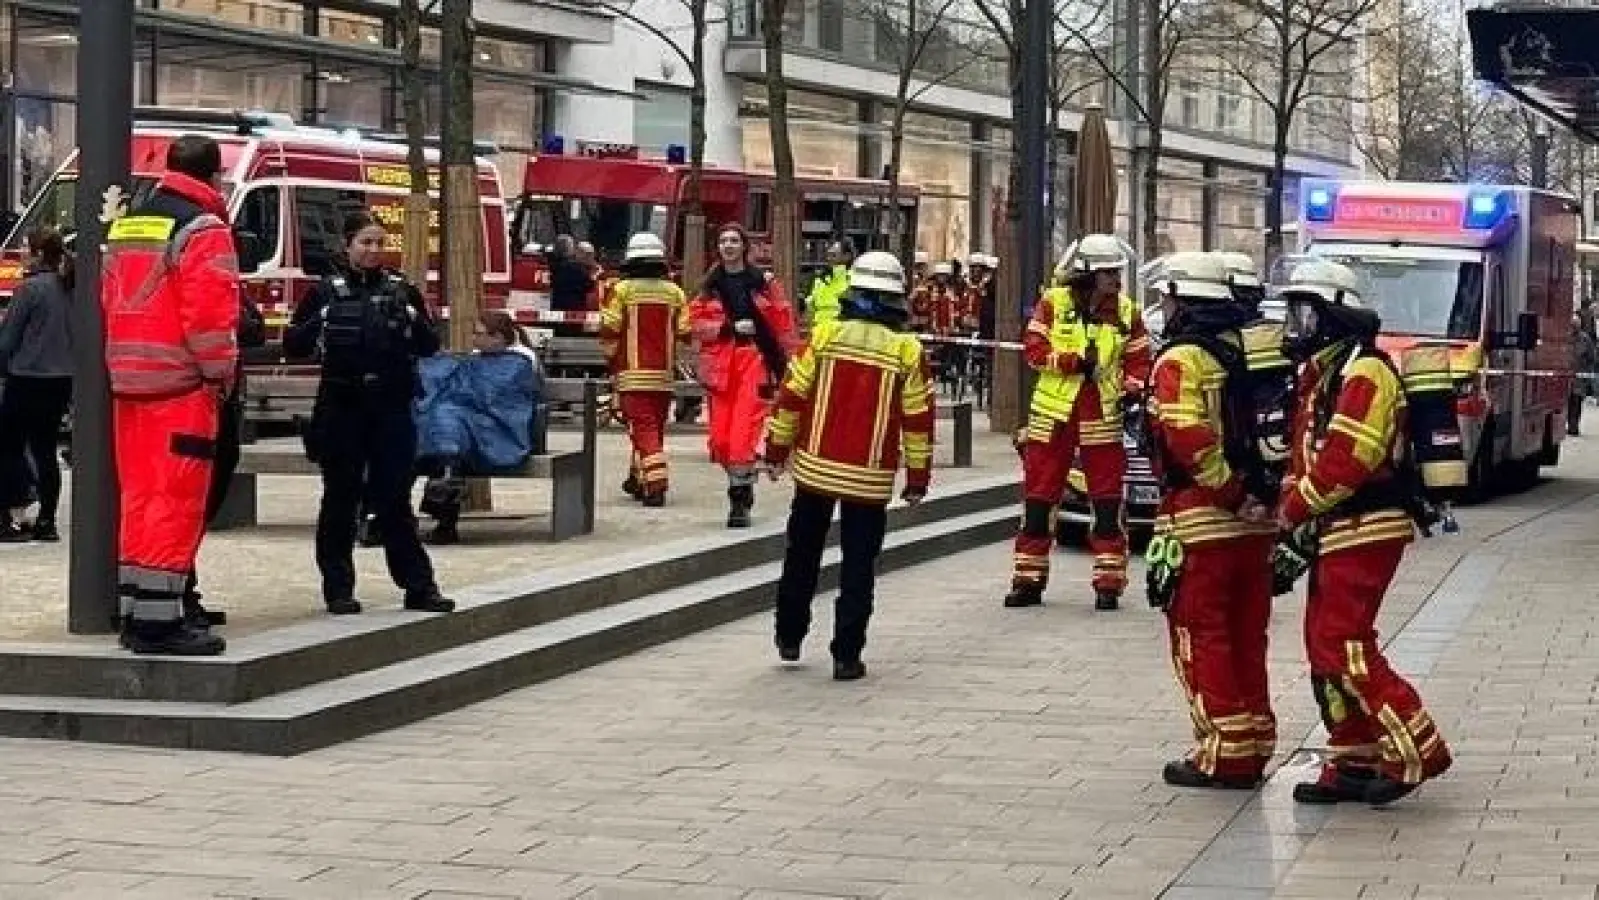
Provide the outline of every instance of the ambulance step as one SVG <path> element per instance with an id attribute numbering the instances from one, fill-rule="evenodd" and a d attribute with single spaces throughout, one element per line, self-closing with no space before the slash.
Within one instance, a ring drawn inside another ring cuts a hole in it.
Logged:
<path id="1" fill-rule="evenodd" d="M 237 704 L 62 697 L 0 694 L 0 736 L 69 740 L 280 755 L 292 755 L 414 722 L 769 609 L 782 564 L 772 561 L 545 623 L 324 682 Z M 1018 512 L 1009 504 L 892 531 L 885 542 L 879 570 L 886 573 L 1011 537 Z M 835 587 L 841 558 L 835 546 L 824 556 L 821 589 Z M 764 665 L 771 646 L 757 639 L 750 646 L 751 665 Z"/>

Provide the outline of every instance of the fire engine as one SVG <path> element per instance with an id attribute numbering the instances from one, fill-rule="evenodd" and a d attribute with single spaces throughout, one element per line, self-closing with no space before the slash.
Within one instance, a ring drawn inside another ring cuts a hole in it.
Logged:
<path id="1" fill-rule="evenodd" d="M 1457 389 L 1457 410 L 1473 494 L 1481 496 L 1496 486 L 1523 486 L 1535 482 L 1539 467 L 1556 465 L 1565 428 L 1565 404 L 1572 377 L 1570 324 L 1573 312 L 1580 205 L 1571 197 L 1521 186 L 1351 182 L 1307 180 L 1301 185 L 1300 250 L 1349 264 L 1371 277 L 1372 302 L 1383 321 L 1379 345 L 1393 354 L 1418 345 L 1447 345 Z"/>
<path id="2" fill-rule="evenodd" d="M 255 253 L 241 254 L 244 289 L 267 317 L 269 346 L 247 356 L 252 420 L 287 419 L 309 402 L 316 380 L 315 366 L 285 364 L 277 341 L 295 306 L 334 265 L 342 244 L 342 222 L 352 211 L 369 210 L 387 230 L 388 264 L 398 267 L 405 215 L 404 200 L 412 187 L 404 137 L 355 130 L 298 126 L 287 116 L 267 113 L 142 107 L 136 110 L 132 141 L 130 206 L 137 206 L 154 187 L 165 168 L 166 151 L 173 138 L 199 132 L 217 139 L 223 158 L 223 190 L 235 228 Z M 73 231 L 78 159 L 74 151 L 30 205 L 0 250 L 0 297 L 8 298 L 20 279 L 27 234 L 43 225 Z M 492 145 L 476 145 L 483 245 L 482 270 L 485 309 L 504 308 L 511 280 L 506 209 L 498 173 L 489 157 L 496 152 Z M 429 227 L 429 272 L 424 295 L 448 316 L 439 296 L 438 214 L 436 191 Z M 437 184 L 438 152 L 429 147 L 430 182 Z"/>

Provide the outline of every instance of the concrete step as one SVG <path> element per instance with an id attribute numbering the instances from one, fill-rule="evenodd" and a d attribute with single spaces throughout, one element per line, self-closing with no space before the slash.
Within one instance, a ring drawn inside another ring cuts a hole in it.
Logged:
<path id="1" fill-rule="evenodd" d="M 0 736 L 72 740 L 178 748 L 291 755 L 402 725 L 586 667 L 767 609 L 772 602 L 782 563 L 773 559 L 538 624 L 413 656 L 386 665 L 239 703 L 49 696 L 12 692 L 0 696 Z M 1015 527 L 1017 509 L 1008 504 L 931 520 L 889 533 L 879 569 L 885 573 L 1011 536 Z M 841 556 L 835 546 L 824 557 L 821 589 L 835 588 Z M 753 655 L 770 653 L 771 647 L 763 641 L 750 649 Z"/>
<path id="2" fill-rule="evenodd" d="M 241 703 L 413 659 L 782 559 L 784 523 L 776 521 L 745 531 L 717 531 L 595 561 L 581 561 L 581 545 L 573 545 L 575 564 L 454 593 L 460 608 L 451 615 L 416 614 L 393 608 L 371 610 L 357 617 L 323 617 L 231 641 L 228 654 L 211 660 L 132 656 L 107 639 L 104 644 L 0 645 L 0 688 L 9 694 L 170 702 Z M 919 506 L 890 508 L 891 531 L 1016 504 L 1019 494 L 1014 476 L 1000 476 L 948 486 Z M 760 503 L 784 503 L 787 490 L 764 491 Z M 307 597 L 308 608 L 317 606 L 317 598 Z"/>

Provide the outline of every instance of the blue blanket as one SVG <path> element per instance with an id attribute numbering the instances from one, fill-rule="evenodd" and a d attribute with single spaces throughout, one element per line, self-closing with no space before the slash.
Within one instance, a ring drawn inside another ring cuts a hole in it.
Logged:
<path id="1" fill-rule="evenodd" d="M 419 367 L 423 395 L 415 402 L 415 418 L 418 430 L 418 459 L 424 462 L 455 464 L 468 474 L 520 468 L 531 454 L 533 422 L 542 386 L 530 360 L 517 352 L 466 356 L 439 355 L 422 361 Z"/>

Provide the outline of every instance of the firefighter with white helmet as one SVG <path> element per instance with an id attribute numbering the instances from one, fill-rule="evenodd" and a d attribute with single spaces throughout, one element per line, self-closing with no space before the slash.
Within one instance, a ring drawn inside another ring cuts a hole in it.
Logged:
<path id="1" fill-rule="evenodd" d="M 621 277 L 607 295 L 601 311 L 600 342 L 614 381 L 618 411 L 626 424 L 633 451 L 629 474 L 622 489 L 651 508 L 664 505 L 669 480 L 663 435 L 673 395 L 679 345 L 688 341 L 691 335 L 684 292 L 670 280 L 664 245 L 656 234 L 644 231 L 630 237 L 621 268 Z"/>
<path id="2" fill-rule="evenodd" d="M 1157 532 L 1147 553 L 1150 603 L 1167 611 L 1171 656 L 1190 707 L 1196 742 L 1190 754 L 1165 766 L 1163 779 L 1174 786 L 1244 788 L 1258 784 L 1276 746 L 1276 724 L 1267 683 L 1267 640 L 1272 594 L 1271 556 L 1275 529 L 1267 507 L 1276 497 L 1258 446 L 1241 329 L 1255 314 L 1236 300 L 1229 266 L 1217 253 L 1181 252 L 1168 255 L 1144 272 L 1146 283 L 1160 291 L 1164 342 L 1153 369 L 1149 418 L 1153 460 L 1163 486 Z"/>
<path id="3" fill-rule="evenodd" d="M 884 540 L 887 503 L 892 499 L 898 468 L 906 470 L 902 499 L 918 503 L 927 492 L 931 471 L 934 401 L 922 345 L 906 328 L 908 315 L 902 266 L 894 255 L 876 250 L 856 258 L 838 319 L 816 325 L 805 348 L 790 363 L 767 431 L 766 459 L 771 475 L 791 467 L 796 487 L 787 528 L 787 548 L 776 600 L 775 641 L 781 660 L 796 661 L 811 621 L 811 608 L 834 509 L 840 507 L 840 547 L 843 554 L 831 650 L 835 680 L 855 680 L 866 674 L 861 658 L 873 601 L 876 561 Z"/>
<path id="4" fill-rule="evenodd" d="M 1022 447 L 1024 474 L 1024 518 L 1015 543 L 1011 589 L 1004 602 L 1007 607 L 1028 607 L 1042 603 L 1053 545 L 1052 525 L 1075 457 L 1081 452 L 1092 514 L 1089 543 L 1094 559 L 1092 582 L 1098 610 L 1116 610 L 1126 579 L 1126 536 L 1122 520 L 1122 500 L 1126 455 L 1123 443 L 1122 402 L 1125 394 L 1140 393 L 1149 370 L 1150 342 L 1135 302 L 1121 292 L 1123 273 L 1132 256 L 1114 235 L 1091 233 L 1072 245 L 1056 267 L 1063 284 L 1046 290 L 1036 305 L 1023 337 L 1026 362 L 1038 372 Z"/>
<path id="5" fill-rule="evenodd" d="M 1362 802 L 1385 806 L 1451 766 L 1449 749 L 1413 687 L 1391 667 L 1376 639 L 1375 619 L 1415 528 L 1406 506 L 1413 489 L 1404 476 L 1410 440 L 1405 432 L 1406 402 L 1400 375 L 1376 344 L 1381 318 L 1365 303 L 1361 278 L 1347 266 L 1318 258 L 1283 259 L 1274 285 L 1287 304 L 1287 346 L 1302 364 L 1289 472 L 1278 503 L 1279 563 L 1285 568 L 1310 566 L 1305 632 L 1313 688 L 1328 734 L 1328 757 L 1316 781 L 1296 785 L 1294 799 L 1304 803 Z"/>

